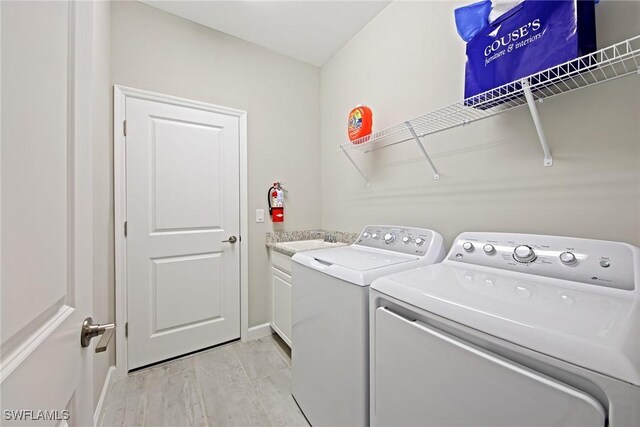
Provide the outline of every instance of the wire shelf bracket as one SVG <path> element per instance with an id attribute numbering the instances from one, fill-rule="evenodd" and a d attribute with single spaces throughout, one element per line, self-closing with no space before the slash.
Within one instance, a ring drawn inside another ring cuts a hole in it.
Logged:
<path id="1" fill-rule="evenodd" d="M 364 178 L 366 186 L 369 186 L 370 184 L 369 180 L 367 176 L 352 158 L 346 150 L 342 150 L 348 159 L 353 165 L 362 177 Z"/>
<path id="2" fill-rule="evenodd" d="M 640 35 L 634 37 L 536 73 L 402 122 L 375 132 L 370 135 L 338 145 L 338 150 L 343 151 L 368 184 L 370 180 L 348 153 L 351 149 L 368 153 L 414 140 L 434 171 L 434 178 L 438 180 L 439 174 L 420 139 L 427 136 L 482 120 L 527 105 L 531 114 L 544 155 L 543 166 L 552 166 L 553 160 L 542 125 L 536 103 L 563 94 L 630 75 L 640 76 Z"/>
<path id="3" fill-rule="evenodd" d="M 438 171 L 419 138 L 414 129 L 409 121 L 406 121 L 405 124 L 420 149 L 430 165 L 434 173 L 433 180 L 439 180 L 440 176 Z"/>
<path id="4" fill-rule="evenodd" d="M 541 144 L 544 155 L 543 165 L 546 167 L 552 166 L 553 162 L 552 156 L 546 138 L 538 112 L 528 79 L 523 79 L 521 82 L 524 94 Z"/>

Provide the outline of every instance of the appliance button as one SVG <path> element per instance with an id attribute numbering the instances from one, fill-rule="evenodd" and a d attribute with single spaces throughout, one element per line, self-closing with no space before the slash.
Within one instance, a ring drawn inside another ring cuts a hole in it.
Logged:
<path id="1" fill-rule="evenodd" d="M 421 238 L 416 238 L 415 240 L 415 244 L 418 246 L 422 246 L 425 242 L 425 240 Z"/>
<path id="2" fill-rule="evenodd" d="M 566 251 L 566 252 L 561 253 L 559 256 L 561 262 L 566 265 L 572 265 L 576 263 L 577 259 L 575 255 L 571 252 Z"/>
<path id="3" fill-rule="evenodd" d="M 600 262 L 600 266 L 604 268 L 606 268 L 610 267 L 610 262 L 607 260 L 601 260 Z"/>
<path id="4" fill-rule="evenodd" d="M 380 236 L 376 233 L 374 233 L 370 236 L 375 240 L 378 240 Z"/>
<path id="5" fill-rule="evenodd" d="M 466 252 L 473 252 L 474 250 L 474 245 L 470 242 L 466 242 L 462 244 L 463 248 Z"/>
<path id="6" fill-rule="evenodd" d="M 396 237 L 395 235 L 391 233 L 386 233 L 384 237 L 384 240 L 386 244 L 389 244 L 395 241 Z"/>
<path id="7" fill-rule="evenodd" d="M 405 244 L 409 244 L 412 240 L 409 236 L 406 236 L 402 238 L 402 242 Z"/>
<path id="8" fill-rule="evenodd" d="M 523 263 L 527 263 L 531 262 L 535 260 L 537 256 L 533 249 L 529 246 L 525 245 L 518 245 L 514 250 L 513 255 L 516 260 Z"/>
<path id="9" fill-rule="evenodd" d="M 370 233 L 366 232 L 363 233 L 363 238 L 367 239 L 371 237 Z"/>
<path id="10" fill-rule="evenodd" d="M 487 244 L 483 246 L 483 250 L 486 254 L 490 255 L 495 253 L 496 251 L 494 246 L 490 244 Z"/>

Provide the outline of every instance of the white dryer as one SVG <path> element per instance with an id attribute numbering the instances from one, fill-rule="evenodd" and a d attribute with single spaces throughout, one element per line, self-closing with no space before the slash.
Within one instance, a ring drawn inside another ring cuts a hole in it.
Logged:
<path id="1" fill-rule="evenodd" d="M 353 245 L 298 253 L 293 257 L 292 272 L 293 299 L 292 304 L 292 394 L 305 415 L 314 427 L 329 426 L 368 426 L 369 320 L 369 286 L 373 280 L 384 275 L 441 261 L 445 254 L 442 236 L 432 230 L 394 226 L 367 226 Z"/>
<path id="2" fill-rule="evenodd" d="M 627 244 L 574 238 L 500 233 L 462 233 L 456 240 L 445 261 L 439 264 L 392 275 L 376 280 L 371 287 L 371 424 L 375 426 L 640 426 L 640 249 Z"/>

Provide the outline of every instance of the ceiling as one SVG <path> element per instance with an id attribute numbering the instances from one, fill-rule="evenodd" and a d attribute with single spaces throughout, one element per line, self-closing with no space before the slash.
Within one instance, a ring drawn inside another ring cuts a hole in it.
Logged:
<path id="1" fill-rule="evenodd" d="M 391 1 L 369 1 L 365 0 L 349 1 L 300 0 L 296 1 L 247 0 L 223 1 L 169 0 L 139 0 L 144 3 L 170 13 L 311 64 L 321 66 L 387 5 Z"/>

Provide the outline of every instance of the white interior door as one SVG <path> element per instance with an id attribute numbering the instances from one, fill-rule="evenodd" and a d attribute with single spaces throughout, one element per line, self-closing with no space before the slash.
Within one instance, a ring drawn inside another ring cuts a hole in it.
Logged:
<path id="1" fill-rule="evenodd" d="M 93 5 L 88 2 L 4 2 L 0 4 L 1 17 L 2 65 L 1 89 L 2 141 L 2 203 L 1 254 L 2 259 L 0 380 L 2 396 L 1 425 L 58 425 L 87 426 L 93 423 L 93 346 L 81 348 L 80 331 L 84 318 L 91 315 L 92 293 L 92 219 L 91 82 Z"/>
<path id="2" fill-rule="evenodd" d="M 126 122 L 126 184 L 128 324 L 128 368 L 133 369 L 240 337 L 240 249 L 237 243 L 223 242 L 233 236 L 239 236 L 240 194 L 239 171 L 239 117 L 165 102 L 127 97 L 125 106 Z"/>

